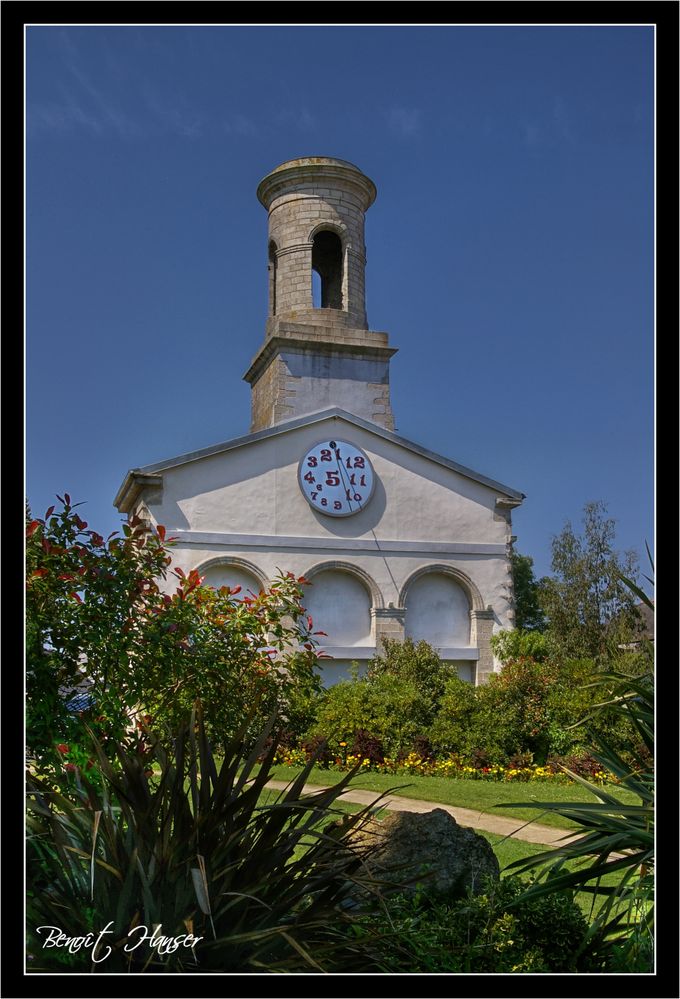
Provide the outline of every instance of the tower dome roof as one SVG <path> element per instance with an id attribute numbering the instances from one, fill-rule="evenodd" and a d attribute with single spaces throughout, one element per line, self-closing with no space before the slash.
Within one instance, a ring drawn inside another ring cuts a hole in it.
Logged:
<path id="1" fill-rule="evenodd" d="M 348 185 L 362 194 L 364 212 L 374 202 L 377 192 L 375 184 L 356 165 L 339 158 L 319 156 L 315 157 L 299 157 L 284 162 L 271 171 L 259 184 L 257 190 L 257 198 L 265 208 L 269 209 L 274 198 L 287 188 L 308 184 L 319 184 L 330 187 L 335 184 L 341 186 Z"/>

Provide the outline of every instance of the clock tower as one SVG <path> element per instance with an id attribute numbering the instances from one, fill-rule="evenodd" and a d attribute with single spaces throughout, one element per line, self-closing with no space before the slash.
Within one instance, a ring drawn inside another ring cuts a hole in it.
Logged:
<path id="1" fill-rule="evenodd" d="M 364 214 L 376 198 L 376 185 L 350 162 L 330 157 L 304 157 L 285 162 L 268 174 L 258 186 L 257 197 L 268 212 L 269 311 L 263 343 L 244 377 L 252 386 L 251 432 L 335 406 L 389 430 L 395 429 L 389 392 L 389 360 L 396 350 L 388 345 L 388 333 L 368 330 L 365 302 L 365 271 Z"/>
<path id="2" fill-rule="evenodd" d="M 261 181 L 256 194 L 268 213 L 269 302 L 264 339 L 245 376 L 252 389 L 250 433 L 129 470 L 114 501 L 120 511 L 164 528 L 175 539 L 173 561 L 186 574 L 195 569 L 208 585 L 255 594 L 269 586 L 281 568 L 307 580 L 304 606 L 324 638 L 323 682 L 329 686 L 351 675 L 355 664 L 364 673 L 386 638 L 426 640 L 460 678 L 479 685 L 502 667 L 493 657 L 492 632 L 511 627 L 514 619 L 511 568 L 512 510 L 522 502 L 523 493 L 395 433 L 389 390 L 389 363 L 394 352 L 386 333 L 369 330 L 366 316 L 364 218 L 376 195 L 375 184 L 350 162 L 330 157 L 303 157 L 282 163 Z"/>

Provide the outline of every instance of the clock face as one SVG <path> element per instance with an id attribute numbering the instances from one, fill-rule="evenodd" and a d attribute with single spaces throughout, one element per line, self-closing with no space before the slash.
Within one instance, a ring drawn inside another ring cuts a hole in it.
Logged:
<path id="1" fill-rule="evenodd" d="M 372 496 L 374 485 L 374 475 L 372 466 L 366 454 L 358 447 L 345 441 L 331 440 L 319 442 L 305 454 L 300 463 L 298 473 L 300 488 L 313 509 L 328 516 L 345 517 L 357 513 L 366 506 Z"/>

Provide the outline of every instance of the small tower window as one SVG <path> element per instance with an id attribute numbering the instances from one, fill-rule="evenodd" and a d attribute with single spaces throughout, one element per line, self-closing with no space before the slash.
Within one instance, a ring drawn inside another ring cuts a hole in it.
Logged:
<path id="1" fill-rule="evenodd" d="M 268 251 L 268 257 L 269 261 L 268 265 L 269 279 L 269 311 L 272 316 L 276 314 L 276 297 L 277 289 L 276 285 L 277 279 L 277 248 L 274 241 L 270 241 Z"/>
<path id="2" fill-rule="evenodd" d="M 320 308 L 342 309 L 342 293 L 343 263 L 342 242 L 336 233 L 324 230 L 316 234 L 313 241 L 312 254 L 312 269 L 320 278 Z"/>

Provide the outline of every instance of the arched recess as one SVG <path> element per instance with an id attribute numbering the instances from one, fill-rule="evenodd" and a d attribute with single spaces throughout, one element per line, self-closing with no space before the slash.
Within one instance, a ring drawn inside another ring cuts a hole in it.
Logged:
<path id="1" fill-rule="evenodd" d="M 316 228 L 310 236 L 312 247 L 311 261 L 313 270 L 320 278 L 320 298 L 319 307 L 342 310 L 344 295 L 345 250 L 342 237 L 333 227 L 326 225 Z"/>
<path id="2" fill-rule="evenodd" d="M 466 575 L 450 566 L 432 565 L 420 569 L 408 579 L 402 590 L 400 603 L 406 608 L 405 619 L 405 635 L 417 641 L 422 639 L 437 648 L 462 647 L 471 645 L 471 610 L 481 609 L 483 605 L 478 589 Z"/>
<path id="3" fill-rule="evenodd" d="M 405 607 L 407 594 L 410 586 L 422 576 L 432 573 L 437 573 L 452 576 L 466 592 L 472 610 L 484 610 L 485 606 L 480 592 L 477 586 L 466 574 L 456 567 L 445 564 L 430 564 L 417 570 L 408 577 L 400 592 L 400 605 Z"/>
<path id="4" fill-rule="evenodd" d="M 256 594 L 268 586 L 268 580 L 258 567 L 244 559 L 225 557 L 212 558 L 197 566 L 197 571 L 207 585 L 218 589 L 227 584 L 230 588 L 241 587 L 239 597 L 246 596 L 251 591 Z"/>
<path id="5" fill-rule="evenodd" d="M 314 630 L 323 630 L 327 634 L 322 643 L 328 646 L 365 646 L 373 643 L 371 608 L 383 606 L 382 594 L 372 578 L 362 570 L 348 563 L 332 561 L 319 564 L 303 574 L 312 585 L 305 589 L 304 601 L 307 611 L 313 620 Z"/>

